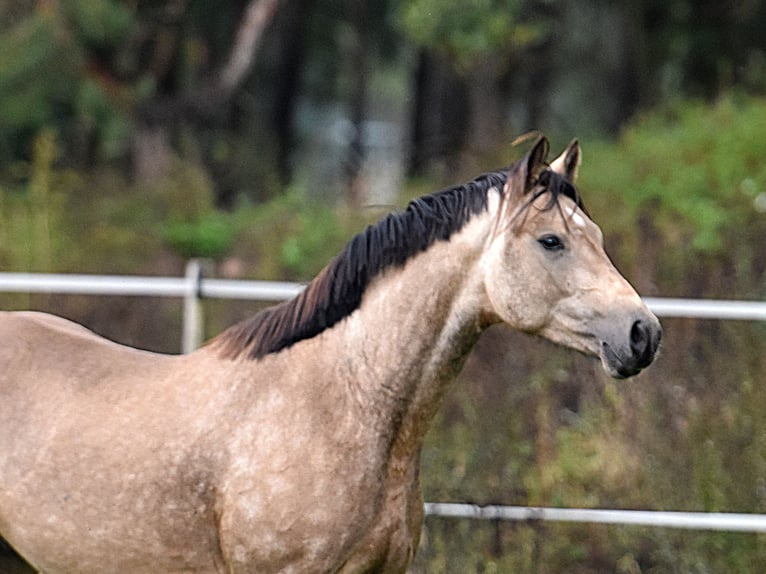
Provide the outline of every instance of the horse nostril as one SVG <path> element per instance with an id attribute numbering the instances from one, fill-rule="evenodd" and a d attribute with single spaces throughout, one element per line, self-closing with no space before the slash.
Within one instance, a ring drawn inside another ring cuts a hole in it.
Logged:
<path id="1" fill-rule="evenodd" d="M 628 341 L 621 337 L 622 344 L 612 347 L 608 340 L 602 340 L 601 356 L 604 363 L 610 365 L 612 373 L 616 372 L 619 378 L 626 378 L 635 375 L 652 363 L 660 344 L 662 329 L 658 321 L 649 315 L 636 320 L 631 324 L 628 334 Z"/>
<path id="2" fill-rule="evenodd" d="M 640 320 L 636 320 L 631 327 L 630 336 L 630 345 L 634 353 L 639 355 L 645 352 L 650 343 L 651 336 L 649 327 L 645 323 Z"/>
<path id="3" fill-rule="evenodd" d="M 640 320 L 636 320 L 633 324 L 630 331 L 630 346 L 635 360 L 642 368 L 651 363 L 658 348 L 662 334 L 661 327 L 654 328 L 650 322 Z"/>

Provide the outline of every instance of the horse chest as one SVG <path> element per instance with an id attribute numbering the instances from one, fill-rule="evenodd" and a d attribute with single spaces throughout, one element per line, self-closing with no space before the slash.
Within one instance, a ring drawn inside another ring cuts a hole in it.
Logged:
<path id="1" fill-rule="evenodd" d="M 308 496 L 303 504 L 288 505 L 283 501 L 266 515 L 260 515 L 257 522 L 249 521 L 245 526 L 243 512 L 238 519 L 233 511 L 222 517 L 220 538 L 225 561 L 232 572 L 272 571 L 277 572 L 404 572 L 413 557 L 418 542 L 422 520 L 422 499 L 411 489 L 398 488 L 393 491 L 384 491 L 360 503 L 355 494 L 330 491 L 323 501 Z M 251 504 L 255 500 L 247 496 Z M 384 500 L 376 503 L 376 498 Z"/>
<path id="2" fill-rule="evenodd" d="M 280 440 L 263 437 L 256 463 L 250 462 L 232 475 L 223 490 L 223 511 L 220 524 L 220 539 L 226 562 L 235 571 L 353 572 L 369 570 L 399 572 L 404 570 L 414 551 L 422 522 L 422 506 L 414 467 L 391 475 L 389 461 L 364 441 L 347 441 L 338 449 L 338 434 L 316 432 L 312 439 L 313 448 L 276 448 Z M 275 440 L 273 448 L 267 444 Z"/>
<path id="3" fill-rule="evenodd" d="M 408 481 L 390 485 L 385 494 L 385 501 L 368 531 L 357 544 L 352 554 L 338 572 L 349 574 L 360 572 L 404 573 L 411 562 L 418 545 L 423 521 L 423 502 L 416 476 L 417 470 L 413 468 L 415 475 L 411 475 Z"/>

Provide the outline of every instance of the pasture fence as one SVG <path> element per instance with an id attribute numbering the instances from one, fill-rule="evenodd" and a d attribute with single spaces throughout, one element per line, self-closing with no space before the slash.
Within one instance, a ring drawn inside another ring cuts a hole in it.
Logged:
<path id="1" fill-rule="evenodd" d="M 203 319 L 201 301 L 206 298 L 234 299 L 275 302 L 291 299 L 303 289 L 303 284 L 291 282 L 216 279 L 205 277 L 200 260 L 190 260 L 183 277 L 129 276 L 111 275 L 22 273 L 0 272 L 0 292 L 97 295 L 180 297 L 183 301 L 182 353 L 190 352 L 201 343 Z M 447 518 L 537 522 L 541 521 L 595 523 L 689 529 L 766 533 L 766 514 L 653 511 L 646 510 L 584 509 L 465 504 L 461 503 L 427 502 L 425 506 L 426 515 Z M 658 317 L 733 320 L 766 321 L 766 302 L 646 297 L 644 302 Z"/>

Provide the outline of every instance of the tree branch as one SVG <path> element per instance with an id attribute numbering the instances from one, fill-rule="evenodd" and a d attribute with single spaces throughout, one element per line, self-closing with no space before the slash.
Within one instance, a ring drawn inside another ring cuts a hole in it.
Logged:
<path id="1" fill-rule="evenodd" d="M 227 99 L 244 80 L 251 68 L 265 31 L 268 25 L 272 20 L 280 0 L 252 0 L 247 7 L 230 54 L 228 61 L 219 75 L 218 87 Z"/>
<path id="2" fill-rule="evenodd" d="M 220 71 L 185 93 L 157 97 L 145 103 L 137 113 L 144 123 L 151 125 L 165 125 L 174 123 L 182 119 L 192 119 L 204 121 L 216 116 L 245 80 L 255 60 L 266 29 L 272 20 L 281 0 L 251 0 L 245 10 L 227 61 Z"/>

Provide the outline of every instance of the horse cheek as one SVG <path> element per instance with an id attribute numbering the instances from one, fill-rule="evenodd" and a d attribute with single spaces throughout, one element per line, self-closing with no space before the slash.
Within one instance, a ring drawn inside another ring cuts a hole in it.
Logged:
<path id="1" fill-rule="evenodd" d="M 528 277 L 532 272 L 524 262 L 519 260 L 511 254 L 505 254 L 501 262 L 496 261 L 487 267 L 485 275 L 485 285 L 492 312 L 503 322 L 516 329 L 526 332 L 536 332 L 544 327 L 548 313 L 543 307 L 535 289 L 530 289 Z"/>

